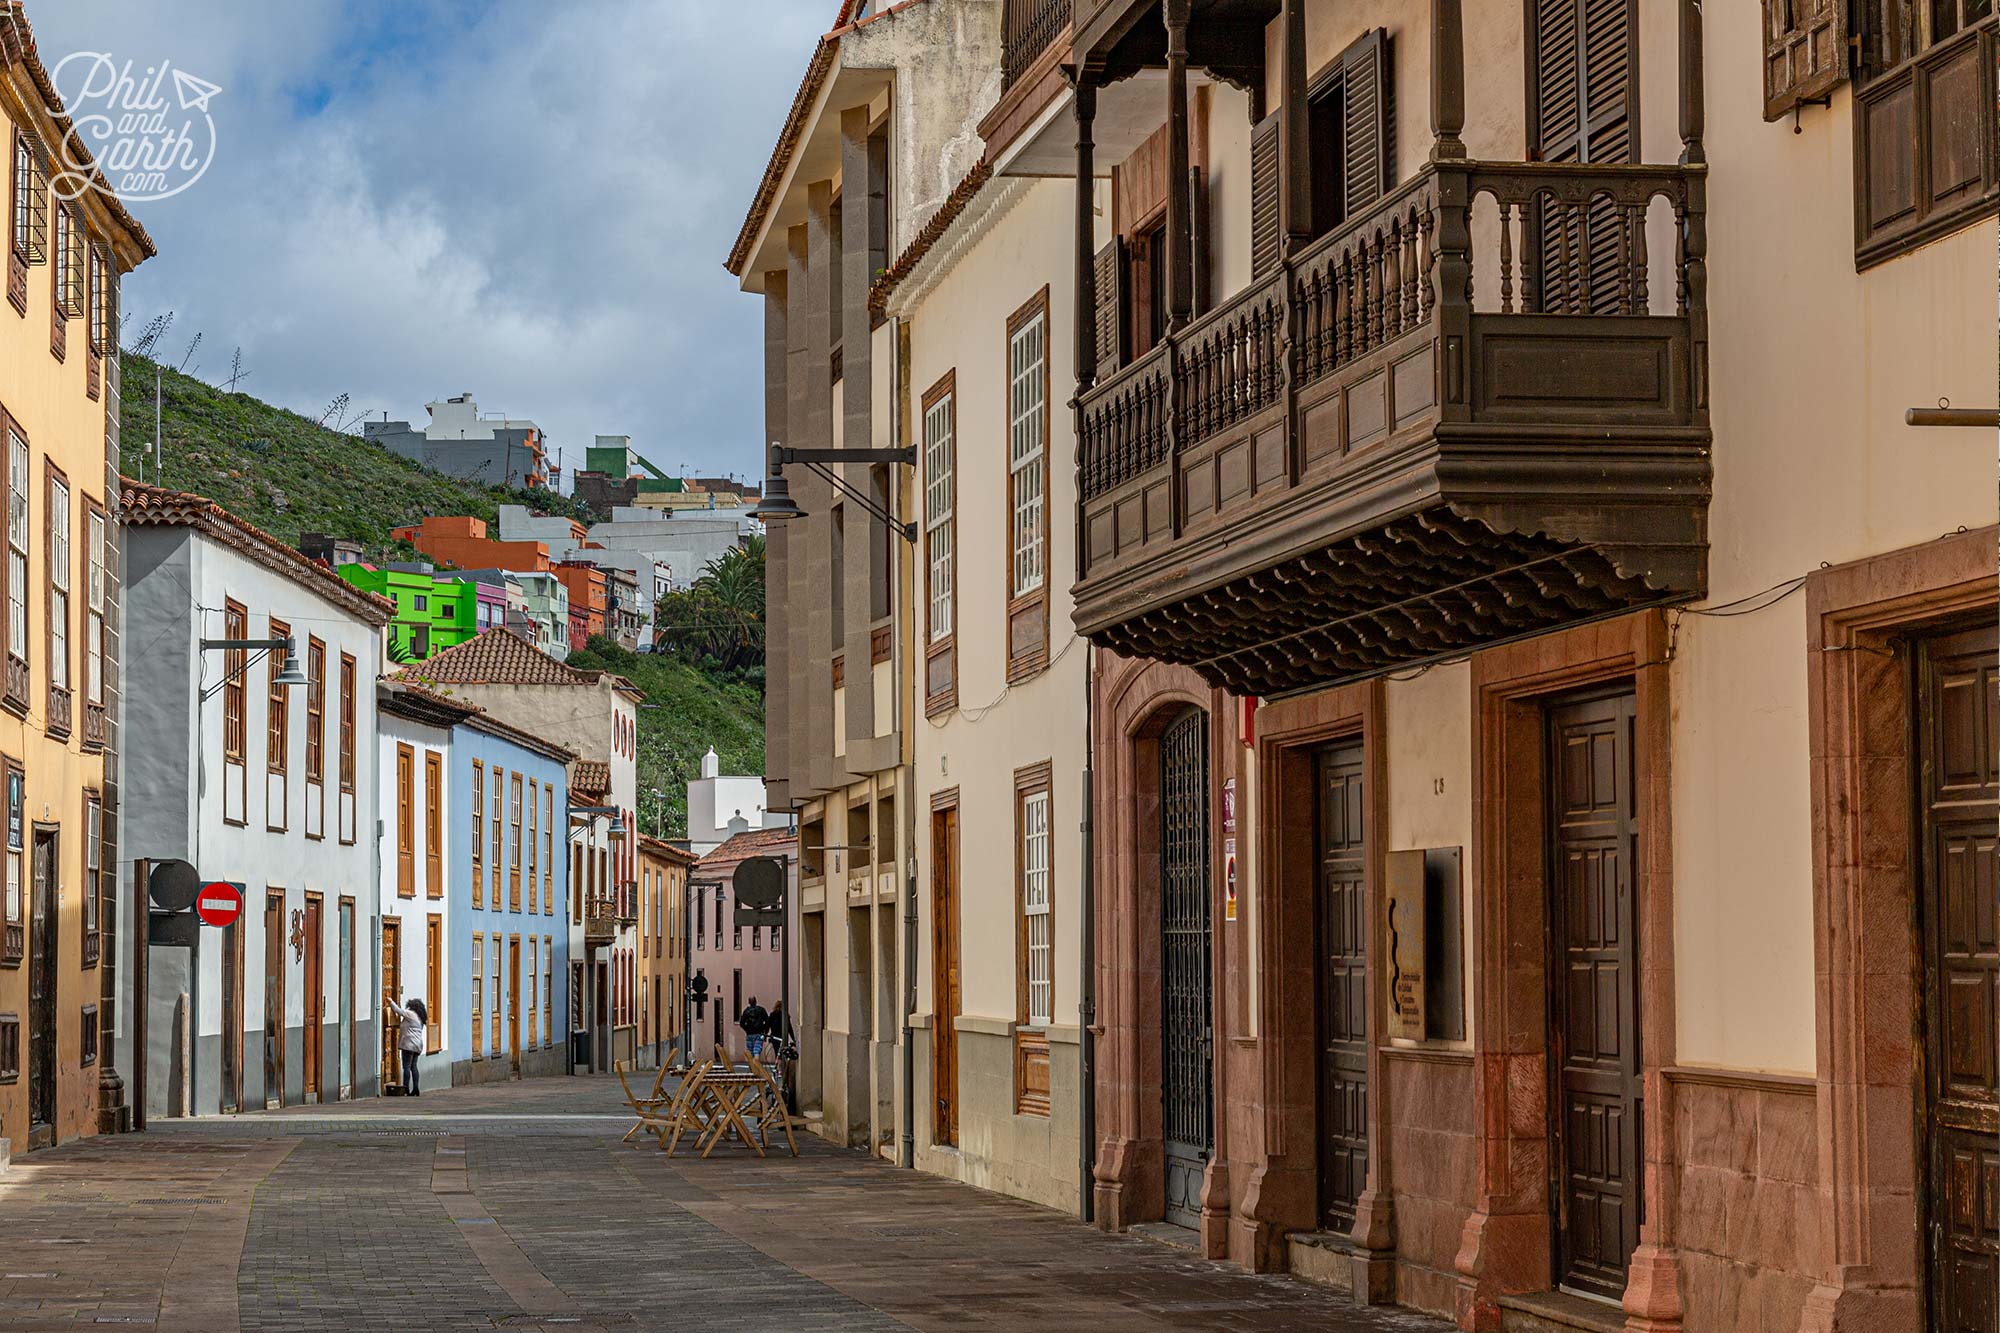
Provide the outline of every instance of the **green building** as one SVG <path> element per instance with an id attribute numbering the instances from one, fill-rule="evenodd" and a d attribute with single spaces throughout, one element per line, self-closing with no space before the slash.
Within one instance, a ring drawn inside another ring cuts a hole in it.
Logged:
<path id="1" fill-rule="evenodd" d="M 397 609 L 390 627 L 392 658 L 403 661 L 420 661 L 474 637 L 478 633 L 476 584 L 468 581 L 434 575 L 429 565 L 393 564 L 379 569 L 353 562 L 338 566 L 336 572 L 353 586 L 391 600 Z"/>

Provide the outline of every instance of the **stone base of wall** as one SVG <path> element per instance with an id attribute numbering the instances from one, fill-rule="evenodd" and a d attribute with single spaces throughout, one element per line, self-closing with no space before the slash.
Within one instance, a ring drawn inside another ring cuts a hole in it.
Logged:
<path id="1" fill-rule="evenodd" d="M 1051 1036 L 1051 1115 L 1016 1114 L 1012 1034 L 971 1030 L 962 1022 L 958 1034 L 959 1084 L 959 1141 L 957 1147 L 933 1143 L 934 1116 L 923 1111 L 935 1105 L 929 1043 L 921 1032 L 915 1043 L 916 1166 L 928 1172 L 1072 1213 L 1080 1208 L 1078 1095 L 1081 1053 L 1074 1037 Z"/>
<path id="2" fill-rule="evenodd" d="M 515 1076 L 512 1061 L 504 1056 L 455 1061 L 451 1067 L 451 1086 L 481 1085 L 512 1080 Z M 520 1078 L 543 1077 L 567 1073 L 567 1052 L 562 1046 L 525 1050 L 521 1057 Z"/>

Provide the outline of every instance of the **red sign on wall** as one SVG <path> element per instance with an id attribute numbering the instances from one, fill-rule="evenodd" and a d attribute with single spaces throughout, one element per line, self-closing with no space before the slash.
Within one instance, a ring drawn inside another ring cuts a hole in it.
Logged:
<path id="1" fill-rule="evenodd" d="M 237 920 L 243 909 L 243 896 L 239 887 L 227 882 L 210 882 L 202 886 L 195 904 L 197 914 L 204 924 L 220 928 L 231 924 Z"/>

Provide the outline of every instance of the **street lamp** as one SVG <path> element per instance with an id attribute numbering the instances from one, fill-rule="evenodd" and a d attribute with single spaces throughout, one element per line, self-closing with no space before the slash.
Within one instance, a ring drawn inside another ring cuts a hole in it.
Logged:
<path id="1" fill-rule="evenodd" d="M 912 545 L 916 542 L 916 523 L 900 521 L 871 498 L 849 488 L 826 464 L 887 463 L 914 466 L 916 452 L 913 446 L 885 448 L 838 448 L 793 449 L 771 442 L 767 457 L 767 473 L 760 502 L 749 513 L 765 523 L 784 522 L 807 515 L 791 496 L 782 470 L 790 462 L 804 465 Z"/>
<path id="2" fill-rule="evenodd" d="M 275 686 L 288 687 L 309 685 L 309 681 L 297 657 L 294 637 L 259 639 L 202 639 L 199 644 L 202 651 L 227 651 L 255 652 L 260 655 L 256 658 L 246 657 L 241 666 L 203 693 L 201 697 L 205 700 L 248 670 L 251 665 L 272 653 L 280 651 L 284 654 L 279 672 L 273 679 Z"/>
<path id="3" fill-rule="evenodd" d="M 605 805 L 596 806 L 570 805 L 567 809 L 568 815 L 610 816 L 610 823 L 606 832 L 613 836 L 622 836 L 626 831 L 620 807 Z"/>

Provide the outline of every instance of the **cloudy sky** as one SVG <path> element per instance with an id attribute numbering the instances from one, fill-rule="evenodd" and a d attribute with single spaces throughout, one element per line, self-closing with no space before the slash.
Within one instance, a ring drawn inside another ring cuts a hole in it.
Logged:
<path id="1" fill-rule="evenodd" d="M 153 314 L 175 312 L 163 356 L 176 364 L 201 332 L 189 369 L 217 382 L 241 346 L 247 391 L 316 417 L 341 392 L 358 412 L 422 421 L 425 402 L 469 389 L 484 409 L 537 420 L 576 466 L 593 433 L 624 434 L 666 471 L 752 473 L 759 467 L 761 313 L 721 267 L 818 34 L 831 25 L 837 0 L 72 0 L 27 0 L 40 52 L 51 67 L 71 52 L 102 51 L 139 73 L 163 60 L 222 89 L 209 103 L 217 140 L 210 169 L 178 196 L 133 206 L 161 251 L 126 282 L 127 338 Z"/>

